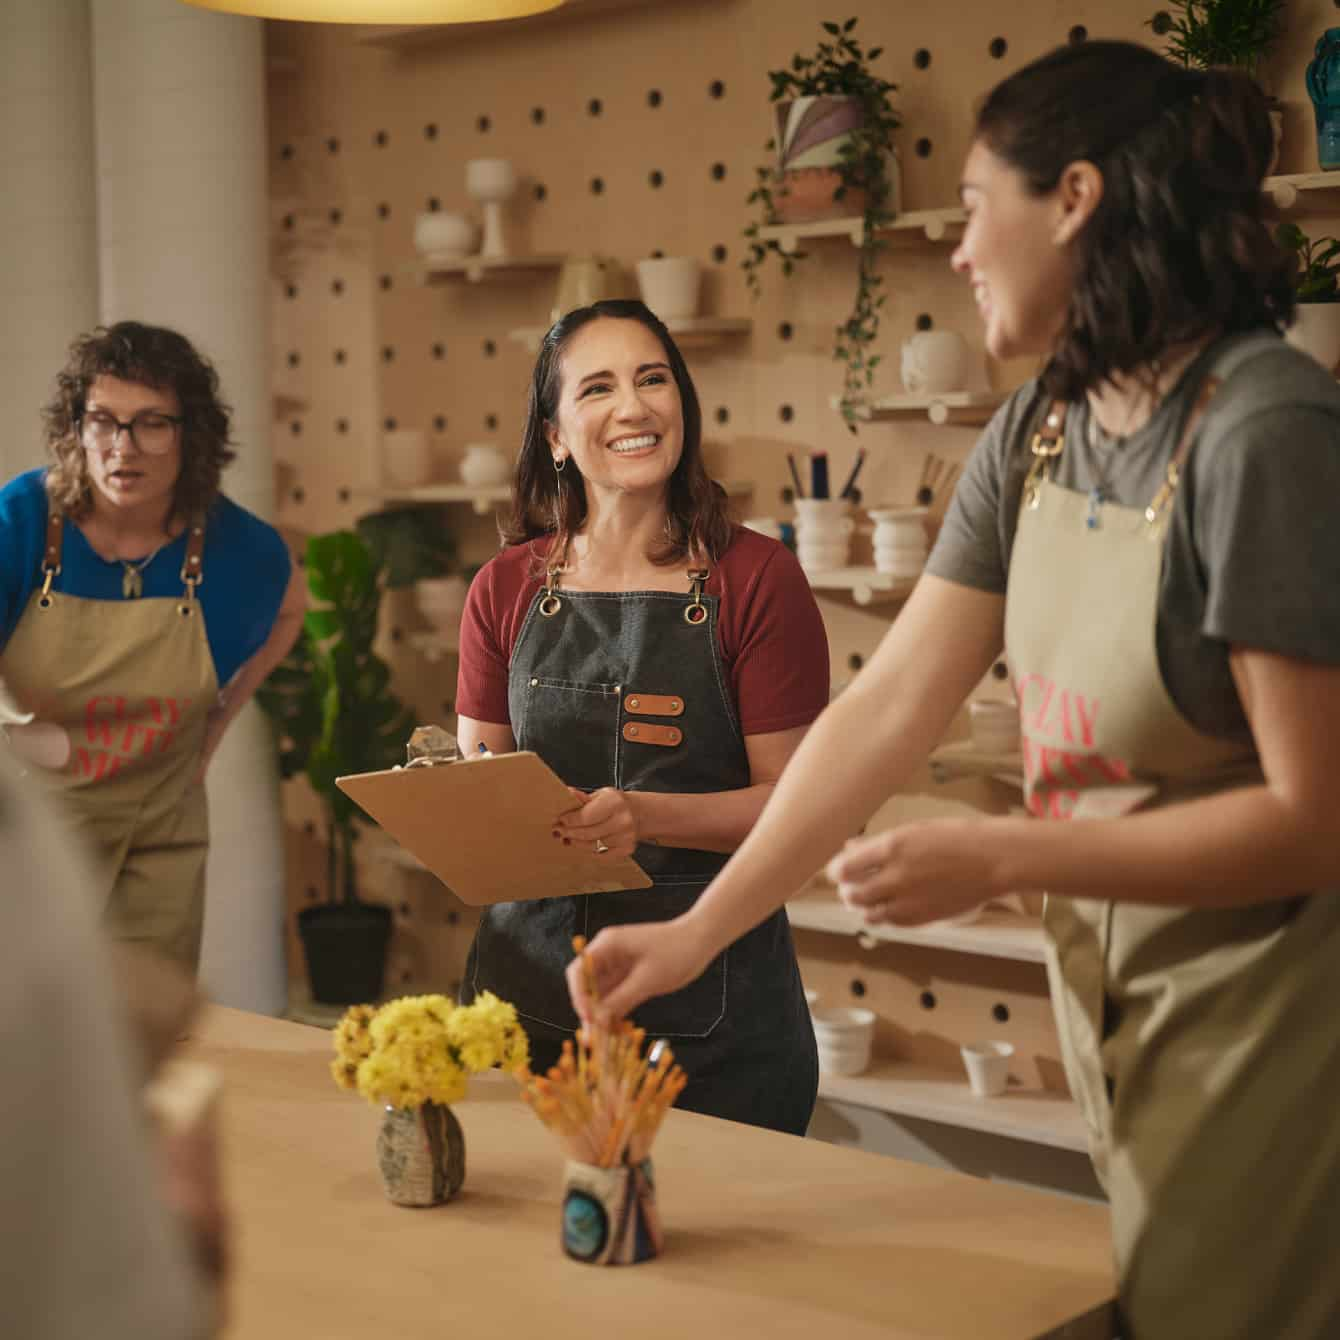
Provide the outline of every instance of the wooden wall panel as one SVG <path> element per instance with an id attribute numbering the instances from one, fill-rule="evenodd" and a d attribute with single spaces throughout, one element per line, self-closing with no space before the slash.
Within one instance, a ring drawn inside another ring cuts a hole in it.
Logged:
<path id="1" fill-rule="evenodd" d="M 752 209 L 744 203 L 771 128 L 765 71 L 816 45 L 822 20 L 859 16 L 859 36 L 886 49 L 880 67 L 899 87 L 904 208 L 952 206 L 976 100 L 996 80 L 1054 45 L 1086 35 L 1149 41 L 1150 0 L 1023 0 L 1017 5 L 961 0 L 950 8 L 858 0 L 837 9 L 818 0 L 661 0 L 552 23 L 487 28 L 398 48 L 361 43 L 356 28 L 269 23 L 275 450 L 280 522 L 293 539 L 347 525 L 376 503 L 379 433 L 392 424 L 430 434 L 439 480 L 453 480 L 465 442 L 489 439 L 512 451 L 521 434 L 530 357 L 507 332 L 548 322 L 556 275 L 423 287 L 415 282 L 414 215 L 430 207 L 469 211 L 463 168 L 470 157 L 508 157 L 524 181 L 506 216 L 514 249 L 610 256 L 626 267 L 655 250 L 696 255 L 705 263 L 704 314 L 752 317 L 753 334 L 710 351 L 691 351 L 712 458 L 723 475 L 755 481 L 743 512 L 785 516 L 786 452 L 827 448 L 839 478 L 857 445 L 828 405 L 842 383 L 831 340 L 853 292 L 855 253 L 846 241 L 819 242 L 789 282 L 770 264 L 758 302 L 749 301 L 739 264 Z M 898 347 L 922 322 L 959 330 L 980 350 L 981 336 L 966 285 L 949 271 L 950 245 L 902 238 L 882 260 L 888 291 L 879 392 L 898 392 Z M 972 429 L 899 424 L 866 427 L 858 438 L 871 452 L 861 484 L 868 503 L 910 502 L 927 451 L 960 461 L 976 437 Z M 443 896 L 397 892 L 424 876 L 388 875 L 373 857 L 376 835 L 365 839 L 366 889 L 398 905 L 395 987 L 443 983 L 457 960 L 426 929 L 446 906 Z M 1316 38 L 1335 15 L 1327 0 L 1299 0 L 1288 7 L 1289 29 L 1265 73 L 1287 108 L 1282 172 L 1315 168 L 1315 150 L 1301 73 Z M 387 606 L 382 643 L 395 668 L 395 683 L 424 721 L 450 718 L 455 663 L 429 661 L 409 648 L 408 634 L 423 625 L 408 598 L 397 595 Z M 837 684 L 877 646 L 889 615 L 824 600 Z M 485 559 L 495 543 L 491 521 L 457 508 L 452 519 L 474 561 Z M 319 815 L 299 784 L 289 786 L 285 806 L 300 847 Z M 992 385 L 1010 389 L 1031 371 L 1025 363 L 986 368 Z M 312 885 L 295 881 L 295 906 Z"/>

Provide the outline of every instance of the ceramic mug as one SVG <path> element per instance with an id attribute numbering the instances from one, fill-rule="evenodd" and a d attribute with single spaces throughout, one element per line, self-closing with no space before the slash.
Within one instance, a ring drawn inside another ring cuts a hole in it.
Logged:
<path id="1" fill-rule="evenodd" d="M 908 394 L 936 394 L 964 389 L 969 370 L 969 348 L 963 337 L 954 331 L 929 330 L 917 333 L 904 342 L 901 351 L 901 378 Z"/>

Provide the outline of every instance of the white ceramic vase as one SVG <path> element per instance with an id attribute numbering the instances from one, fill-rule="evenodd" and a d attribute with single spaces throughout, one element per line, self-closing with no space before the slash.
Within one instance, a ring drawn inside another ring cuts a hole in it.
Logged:
<path id="1" fill-rule="evenodd" d="M 400 488 L 414 488 L 429 481 L 432 471 L 432 460 L 430 446 L 423 431 L 415 429 L 400 429 L 385 432 L 382 437 L 382 458 L 385 480 L 390 486 Z"/>
<path id="2" fill-rule="evenodd" d="M 471 487 L 480 488 L 495 486 L 503 483 L 508 478 L 509 464 L 503 452 L 494 445 L 486 443 L 466 444 L 460 466 L 460 475 L 462 482 Z"/>
<path id="3" fill-rule="evenodd" d="M 500 258 L 507 255 L 502 220 L 502 204 L 514 194 L 518 183 L 512 164 L 507 159 L 470 159 L 466 164 L 466 190 L 468 195 L 483 206 L 484 218 L 483 239 L 480 254 L 485 257 Z"/>
<path id="4" fill-rule="evenodd" d="M 696 257 L 674 256 L 638 260 L 636 267 L 639 286 L 643 302 L 663 322 L 694 317 L 698 310 L 701 270 L 700 263 Z"/>

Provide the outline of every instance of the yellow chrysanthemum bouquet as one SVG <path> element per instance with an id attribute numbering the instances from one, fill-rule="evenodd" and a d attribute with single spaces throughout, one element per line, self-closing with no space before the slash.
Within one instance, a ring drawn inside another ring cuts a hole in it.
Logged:
<path id="1" fill-rule="evenodd" d="M 449 1106 L 465 1097 L 468 1075 L 498 1068 L 510 1072 L 529 1064 L 529 1044 L 513 1006 L 486 991 L 464 1007 L 441 995 L 402 997 L 381 1006 L 356 1005 L 347 1010 L 334 1034 L 335 1057 L 330 1070 L 338 1086 L 358 1093 L 387 1110 L 378 1144 L 379 1163 L 388 1196 L 397 1203 L 423 1205 L 445 1201 L 459 1188 L 464 1176 L 464 1135 Z"/>

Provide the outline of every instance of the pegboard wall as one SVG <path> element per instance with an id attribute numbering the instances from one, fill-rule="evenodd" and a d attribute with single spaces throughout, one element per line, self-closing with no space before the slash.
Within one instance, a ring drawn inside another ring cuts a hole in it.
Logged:
<path id="1" fill-rule="evenodd" d="M 704 263 L 702 314 L 752 319 L 752 332 L 686 352 L 703 405 L 709 463 L 716 476 L 753 484 L 740 512 L 788 518 L 786 453 L 825 449 L 840 480 L 862 444 L 870 452 L 860 483 L 867 504 L 911 502 L 927 453 L 962 461 L 977 430 L 908 422 L 870 425 L 853 439 L 829 404 L 842 385 L 832 339 L 855 290 L 856 251 L 842 238 L 817 242 L 789 280 L 772 259 L 762 272 L 762 298 L 750 299 L 740 266 L 753 207 L 745 203 L 772 127 L 766 73 L 822 40 L 821 22 L 856 15 L 863 44 L 884 47 L 877 68 L 897 85 L 903 208 L 952 207 L 976 101 L 995 81 L 1057 44 L 1100 36 L 1151 42 L 1152 0 L 1021 0 L 1017 5 L 961 0 L 950 9 L 854 1 L 837 9 L 814 0 L 587 0 L 565 18 L 442 32 L 390 43 L 346 25 L 267 24 L 277 485 L 280 523 L 292 541 L 344 526 L 380 504 L 379 434 L 397 426 L 429 434 L 438 481 L 454 483 L 464 443 L 489 440 L 510 453 L 520 441 L 531 356 L 508 332 L 547 324 L 558 272 L 527 272 L 493 282 L 421 286 L 412 238 L 416 214 L 437 209 L 475 212 L 463 186 L 467 159 L 506 157 L 523 181 L 505 213 L 510 251 L 612 257 L 634 293 L 633 264 L 646 255 L 694 255 Z M 364 892 L 397 908 L 390 988 L 455 989 L 472 918 L 431 881 L 378 859 L 376 836 L 361 842 Z M 901 236 L 883 256 L 886 293 L 877 394 L 899 393 L 899 345 L 917 329 L 954 328 L 980 351 L 982 338 L 967 286 L 948 267 L 954 233 L 943 243 Z M 1315 170 L 1315 147 L 1301 73 L 1317 36 L 1336 17 L 1333 0 L 1298 0 L 1265 78 L 1286 104 L 1282 171 Z M 383 650 L 420 720 L 450 723 L 456 670 L 452 658 L 430 662 L 409 646 L 409 633 L 424 626 L 407 593 L 395 592 L 384 605 Z M 317 806 L 295 783 L 285 797 L 294 905 L 319 896 L 325 878 Z M 836 686 L 858 672 L 890 616 L 823 599 Z M 450 514 L 468 561 L 485 560 L 497 544 L 492 521 L 461 505 Z M 1033 369 L 984 361 L 989 384 L 1010 390 Z M 294 977 L 302 975 L 296 942 L 289 945 Z M 988 677 L 982 692 L 1001 695 L 1006 686 Z"/>

